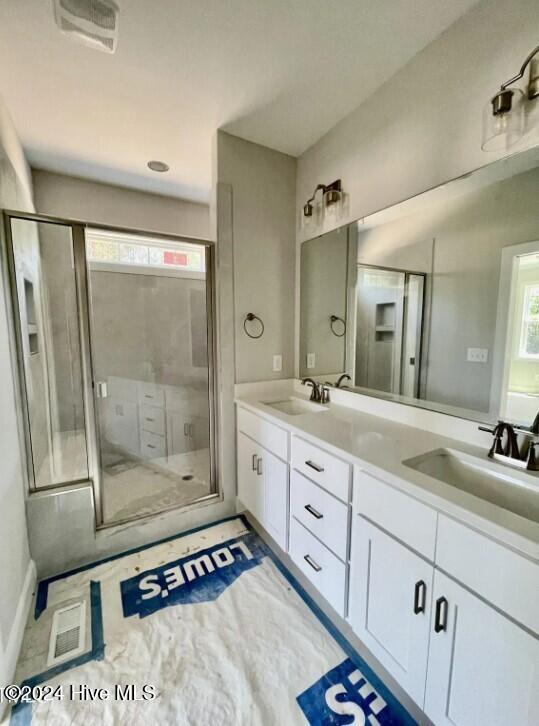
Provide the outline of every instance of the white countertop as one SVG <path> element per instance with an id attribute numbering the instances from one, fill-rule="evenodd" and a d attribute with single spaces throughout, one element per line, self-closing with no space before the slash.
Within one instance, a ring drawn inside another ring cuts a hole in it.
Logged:
<path id="1" fill-rule="evenodd" d="M 324 412 L 311 412 L 293 416 L 282 413 L 264 404 L 291 396 L 303 398 L 297 391 L 290 389 L 284 396 L 282 389 L 275 395 L 250 392 L 235 398 L 237 404 L 308 440 L 319 442 L 324 448 L 440 511 L 470 526 L 539 562 L 539 524 L 404 465 L 403 461 L 439 448 L 450 448 L 484 459 L 487 453 L 485 449 L 414 427 L 368 414 L 346 406 L 329 403 Z"/>

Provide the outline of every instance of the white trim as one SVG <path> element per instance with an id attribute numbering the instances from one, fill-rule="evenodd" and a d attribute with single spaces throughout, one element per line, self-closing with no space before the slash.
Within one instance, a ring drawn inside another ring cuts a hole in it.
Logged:
<path id="1" fill-rule="evenodd" d="M 22 643 L 25 629 L 33 598 L 37 578 L 34 560 L 30 560 L 27 569 L 22 589 L 19 598 L 14 618 L 5 649 L 1 654 L 0 671 L 0 688 L 13 682 L 18 658 Z M 7 704 L 0 702 L 0 721 Z"/>

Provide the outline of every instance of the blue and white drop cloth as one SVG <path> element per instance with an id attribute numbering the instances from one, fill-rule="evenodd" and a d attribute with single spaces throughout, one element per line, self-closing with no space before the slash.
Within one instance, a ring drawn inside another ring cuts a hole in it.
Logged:
<path id="1" fill-rule="evenodd" d="M 154 724 L 188 726 L 248 726 L 339 725 L 406 726 L 415 723 L 391 693 L 333 627 L 281 563 L 241 516 L 40 583 L 36 599 L 36 611 L 27 627 L 17 674 L 19 683 L 56 687 L 65 697 L 41 702 L 21 703 L 12 710 L 11 724 L 69 726 Z M 68 662 L 47 670 L 46 661 L 53 610 L 84 598 L 88 604 L 87 652 Z M 110 693 L 108 700 L 89 700 L 78 696 L 83 685 Z M 123 700 L 114 689 L 117 685 L 128 697 L 142 700 Z"/>

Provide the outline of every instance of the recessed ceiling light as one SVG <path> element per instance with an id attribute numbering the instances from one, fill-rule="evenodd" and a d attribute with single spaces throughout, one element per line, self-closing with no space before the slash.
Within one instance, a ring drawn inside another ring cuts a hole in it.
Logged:
<path id="1" fill-rule="evenodd" d="M 161 161 L 155 160 L 150 160 L 147 165 L 150 170 L 157 172 L 165 172 L 169 171 L 169 165 Z"/>

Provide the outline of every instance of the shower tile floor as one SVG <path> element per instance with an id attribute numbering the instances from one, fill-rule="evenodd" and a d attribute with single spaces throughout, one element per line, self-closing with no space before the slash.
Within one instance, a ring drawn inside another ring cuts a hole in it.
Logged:
<path id="1" fill-rule="evenodd" d="M 166 460 L 147 461 L 125 458 L 104 468 L 103 475 L 103 512 L 105 524 L 147 515 L 188 504 L 210 494 L 210 470 L 209 449 L 201 449 L 170 457 Z"/>

